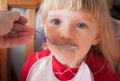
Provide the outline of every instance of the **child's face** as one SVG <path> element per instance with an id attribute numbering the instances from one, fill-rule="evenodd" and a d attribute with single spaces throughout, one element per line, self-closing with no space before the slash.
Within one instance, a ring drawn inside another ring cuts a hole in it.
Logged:
<path id="1" fill-rule="evenodd" d="M 54 55 L 61 63 L 69 66 L 70 63 L 74 61 L 76 62 L 75 66 L 80 64 L 81 62 L 85 57 L 90 49 L 92 45 L 96 45 L 99 41 L 100 38 L 99 35 L 98 27 L 97 22 L 92 16 L 82 11 L 73 11 L 65 9 L 66 10 L 53 10 L 49 11 L 45 21 L 45 32 L 47 37 L 48 37 L 50 41 L 47 40 L 47 43 L 48 47 Z M 74 60 L 77 58 L 77 61 Z"/>

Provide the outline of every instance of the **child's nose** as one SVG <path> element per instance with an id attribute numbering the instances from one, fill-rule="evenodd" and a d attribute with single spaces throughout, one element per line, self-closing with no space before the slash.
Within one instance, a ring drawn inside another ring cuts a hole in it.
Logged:
<path id="1" fill-rule="evenodd" d="M 74 38 L 73 35 L 72 30 L 69 28 L 63 28 L 60 32 L 60 37 L 63 39 L 73 39 Z"/>

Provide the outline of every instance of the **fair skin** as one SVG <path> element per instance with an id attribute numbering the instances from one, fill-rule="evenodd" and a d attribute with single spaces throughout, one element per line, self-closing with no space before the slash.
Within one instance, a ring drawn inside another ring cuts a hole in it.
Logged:
<path id="1" fill-rule="evenodd" d="M 35 30 L 34 29 L 27 26 L 26 25 L 26 24 L 28 21 L 25 17 L 21 16 L 20 15 L 18 12 L 10 11 L 1 11 L 0 14 L 0 48 L 7 48 L 16 46 L 27 43 L 34 34 Z"/>
<path id="2" fill-rule="evenodd" d="M 73 11 L 65 9 L 63 10 L 50 10 L 47 15 L 45 22 L 44 20 L 45 28 L 45 33 L 49 40 L 47 40 L 47 44 L 49 49 L 50 49 L 52 53 L 60 63 L 68 67 L 74 67 L 79 66 L 86 56 L 92 45 L 96 45 L 99 41 L 100 40 L 99 33 L 99 29 L 97 25 L 97 21 L 90 15 L 82 11 Z"/>

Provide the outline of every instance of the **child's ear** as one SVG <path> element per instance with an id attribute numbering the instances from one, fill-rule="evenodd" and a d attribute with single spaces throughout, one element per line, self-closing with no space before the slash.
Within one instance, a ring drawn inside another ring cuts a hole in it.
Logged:
<path id="1" fill-rule="evenodd" d="M 100 41 L 101 39 L 100 32 L 95 38 L 93 41 L 93 45 L 97 45 Z"/>

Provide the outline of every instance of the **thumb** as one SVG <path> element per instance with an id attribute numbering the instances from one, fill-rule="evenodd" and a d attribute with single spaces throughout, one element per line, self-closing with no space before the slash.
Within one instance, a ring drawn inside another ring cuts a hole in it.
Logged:
<path id="1" fill-rule="evenodd" d="M 14 22 L 15 21 L 19 20 L 20 16 L 20 13 L 16 11 L 10 11 L 9 13 L 8 11 L 8 16 L 10 16 L 12 21 Z"/>

